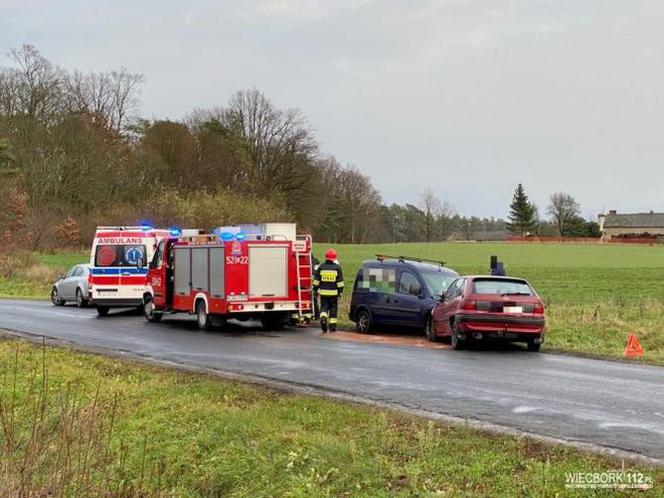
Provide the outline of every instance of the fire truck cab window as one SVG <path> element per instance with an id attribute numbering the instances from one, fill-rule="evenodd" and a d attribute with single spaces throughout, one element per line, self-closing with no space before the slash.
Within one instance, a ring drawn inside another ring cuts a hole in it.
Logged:
<path id="1" fill-rule="evenodd" d="M 136 267 L 141 259 L 145 262 L 146 249 L 145 245 L 100 245 L 96 247 L 95 258 L 95 266 L 100 267 Z"/>
<path id="2" fill-rule="evenodd" d="M 160 268 L 162 265 L 165 245 L 165 241 L 162 240 L 159 244 L 156 250 L 150 265 L 151 268 Z"/>

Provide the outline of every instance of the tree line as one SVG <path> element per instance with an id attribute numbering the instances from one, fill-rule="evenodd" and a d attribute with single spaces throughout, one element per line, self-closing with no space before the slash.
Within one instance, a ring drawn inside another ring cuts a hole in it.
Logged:
<path id="1" fill-rule="evenodd" d="M 258 89 L 237 90 L 223 106 L 193 110 L 181 120 L 148 120 L 140 116 L 140 91 L 146 77 L 123 68 L 102 72 L 65 71 L 45 58 L 34 46 L 24 45 L 9 52 L 10 65 L 0 67 L 0 195 L 4 200 L 0 214 L 0 247 L 18 244 L 31 249 L 88 243 L 97 225 L 138 223 L 146 220 L 159 226 L 185 226 L 206 228 L 242 222 L 295 221 L 318 240 L 353 243 L 504 238 L 507 229 L 513 230 L 515 221 L 462 216 L 428 189 L 415 204 L 385 204 L 371 180 L 359 170 L 322 151 L 305 116 L 298 109 L 280 108 Z"/>

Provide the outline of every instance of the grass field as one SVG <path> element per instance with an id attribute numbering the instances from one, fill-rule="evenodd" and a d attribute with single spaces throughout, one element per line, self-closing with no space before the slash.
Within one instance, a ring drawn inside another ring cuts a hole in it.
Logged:
<path id="1" fill-rule="evenodd" d="M 252 497 L 285 496 L 297 497 L 338 496 L 378 497 L 419 496 L 538 496 L 588 496 L 588 490 L 565 490 L 565 472 L 595 472 L 620 468 L 620 461 L 584 454 L 570 448 L 549 446 L 526 439 L 485 434 L 466 427 L 451 426 L 373 408 L 269 390 L 207 376 L 141 365 L 133 362 L 10 340 L 0 340 L 0 427 L 0 496 L 86 496 Z M 654 480 L 653 497 L 659 493 L 664 472 L 639 465 L 635 468 Z M 601 496 L 640 496 L 644 493 L 608 492 Z"/>
<path id="2" fill-rule="evenodd" d="M 446 261 L 448 266 L 462 273 L 487 273 L 490 255 L 495 254 L 505 263 L 508 274 L 528 278 L 545 301 L 549 323 L 549 335 L 543 349 L 556 350 L 613 358 L 621 358 L 629 333 L 635 333 L 645 348 L 645 361 L 664 364 L 664 247 L 655 246 L 547 244 L 468 243 L 434 243 L 428 244 L 337 245 L 347 284 L 350 289 L 361 260 L 373 258 L 376 253 L 424 257 Z M 52 277 L 75 263 L 87 261 L 88 254 L 82 252 L 63 254 L 36 254 L 41 269 L 24 278 L 20 275 L 10 279 L 0 279 L 0 296 L 47 297 Z M 346 317 L 349 292 L 347 292 L 341 310 L 342 325 L 352 326 Z M 317 244 L 314 251 L 320 258 L 328 244 Z"/>

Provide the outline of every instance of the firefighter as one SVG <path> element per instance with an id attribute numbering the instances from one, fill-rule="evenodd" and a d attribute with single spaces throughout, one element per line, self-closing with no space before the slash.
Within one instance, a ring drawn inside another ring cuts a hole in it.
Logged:
<path id="1" fill-rule="evenodd" d="M 329 249 L 325 255 L 325 261 L 317 267 L 314 273 L 313 287 L 320 297 L 320 316 L 321 328 L 324 333 L 328 331 L 328 325 L 331 332 L 336 331 L 337 322 L 338 300 L 342 293 L 344 288 L 344 283 L 342 269 L 336 260 L 338 255 L 334 249 Z"/>
<path id="2" fill-rule="evenodd" d="M 313 316 L 314 320 L 318 320 L 320 311 L 318 292 L 316 286 L 313 286 L 313 278 L 312 280 L 312 286 Z M 320 262 L 312 252 L 311 254 L 311 259 L 312 277 L 315 276 L 318 269 L 320 265 Z"/>

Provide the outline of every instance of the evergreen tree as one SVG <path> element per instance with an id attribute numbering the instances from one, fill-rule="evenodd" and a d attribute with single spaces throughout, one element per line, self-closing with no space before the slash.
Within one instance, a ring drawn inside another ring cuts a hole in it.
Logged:
<path id="1" fill-rule="evenodd" d="M 529 201 L 528 197 L 522 184 L 520 182 L 515 189 L 512 202 L 510 206 L 510 212 L 508 217 L 509 221 L 506 225 L 508 229 L 511 233 L 523 236 L 536 231 L 537 223 L 537 209 L 535 205 Z"/>

